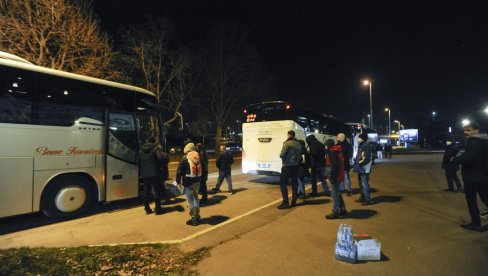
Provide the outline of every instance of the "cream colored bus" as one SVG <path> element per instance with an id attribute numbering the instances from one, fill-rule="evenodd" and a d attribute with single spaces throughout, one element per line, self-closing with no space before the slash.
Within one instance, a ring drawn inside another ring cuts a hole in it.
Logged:
<path id="1" fill-rule="evenodd" d="M 155 96 L 152 92 L 132 86 L 36 66 L 20 58 L 0 51 L 0 218 L 42 211 L 47 216 L 57 218 L 69 218 L 79 216 L 91 208 L 94 203 L 105 203 L 139 196 L 138 166 L 136 164 L 136 154 L 140 144 L 150 135 L 160 137 L 160 121 Z"/>

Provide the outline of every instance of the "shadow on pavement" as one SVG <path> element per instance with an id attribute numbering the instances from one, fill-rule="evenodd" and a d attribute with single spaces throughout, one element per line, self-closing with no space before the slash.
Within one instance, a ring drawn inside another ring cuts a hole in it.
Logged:
<path id="1" fill-rule="evenodd" d="M 353 219 L 366 219 L 371 217 L 377 214 L 377 211 L 365 209 L 358 209 L 354 210 L 350 210 L 346 217 L 344 218 Z"/>
<path id="2" fill-rule="evenodd" d="M 380 260 L 376 261 L 368 261 L 362 260 L 356 261 L 355 265 L 356 264 L 365 264 L 369 262 L 379 262 L 386 261 L 384 262 L 390 261 L 390 258 L 385 255 L 382 252 L 381 255 Z"/>
<path id="3" fill-rule="evenodd" d="M 403 196 L 379 196 L 377 197 L 373 197 L 372 199 L 374 203 L 374 204 L 388 202 L 392 203 L 396 202 L 400 202 L 402 200 Z"/>
<path id="4" fill-rule="evenodd" d="M 202 204 L 201 203 L 201 207 L 210 206 L 214 205 L 219 204 L 225 199 L 227 198 L 227 196 L 214 194 L 208 194 L 210 195 L 214 195 L 210 197 L 209 196 L 206 203 Z"/>
<path id="5" fill-rule="evenodd" d="M 217 215 L 216 216 L 206 217 L 202 218 L 200 222 L 202 224 L 206 224 L 213 225 L 211 226 L 217 225 L 228 220 L 231 217 Z"/>
<path id="6" fill-rule="evenodd" d="M 266 176 L 258 178 L 254 179 L 248 181 L 254 183 L 270 184 L 275 185 L 279 185 L 279 177 L 277 176 Z"/>
<path id="7" fill-rule="evenodd" d="M 308 199 L 298 204 L 301 205 L 317 205 L 327 203 L 332 201 L 329 199 Z"/>
<path id="8" fill-rule="evenodd" d="M 183 206 L 179 205 L 169 207 L 165 207 L 163 204 L 162 209 L 164 213 L 163 214 L 163 215 L 167 213 L 176 212 L 184 212 L 185 210 L 185 208 Z"/>

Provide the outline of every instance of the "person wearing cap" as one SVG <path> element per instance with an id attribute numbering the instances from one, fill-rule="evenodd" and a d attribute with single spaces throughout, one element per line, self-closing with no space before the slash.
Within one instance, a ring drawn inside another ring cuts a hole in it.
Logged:
<path id="1" fill-rule="evenodd" d="M 470 230 L 480 232 L 485 231 L 481 224 L 479 208 L 477 202 L 477 196 L 478 194 L 483 203 L 488 207 L 488 135 L 485 133 L 480 133 L 480 125 L 472 121 L 471 123 L 464 126 L 464 134 L 467 139 L 465 151 L 462 155 L 450 159 L 456 164 L 462 165 L 461 173 L 464 184 L 465 196 L 471 218 L 471 222 L 467 224 L 462 224 L 461 227 Z"/>
<path id="2" fill-rule="evenodd" d="M 299 165 L 301 157 L 301 152 L 302 148 L 300 144 L 295 137 L 295 132 L 291 130 L 287 132 L 288 139 L 284 142 L 280 155 L 281 160 L 282 158 L 282 166 L 280 178 L 280 188 L 283 200 L 281 204 L 276 208 L 281 209 L 286 209 L 290 207 L 288 197 L 287 181 L 291 178 L 292 184 L 292 198 L 291 207 L 296 206 L 296 202 L 298 197 L 298 177 Z"/>
<path id="3" fill-rule="evenodd" d="M 349 176 L 351 158 L 353 157 L 353 149 L 350 143 L 347 141 L 344 133 L 339 133 L 337 136 L 337 141 L 340 146 L 341 146 L 344 159 L 344 181 L 341 182 L 340 185 L 341 190 L 346 190 L 345 184 L 347 183 L 347 196 L 351 196 L 352 195 L 352 191 L 350 175 Z"/>
<path id="4" fill-rule="evenodd" d="M 455 158 L 459 151 L 459 147 L 454 143 L 454 138 L 447 138 L 446 143 L 446 149 L 444 154 L 442 163 L 442 167 L 445 171 L 445 175 L 447 182 L 448 188 L 443 191 L 451 192 L 455 192 L 453 182 L 455 182 L 457 189 L 456 191 L 461 192 L 463 191 L 462 185 L 457 175 L 457 171 L 459 170 L 459 165 L 452 163 L 450 159 Z"/>
<path id="5" fill-rule="evenodd" d="M 201 219 L 200 214 L 200 208 L 198 196 L 201 175 L 202 173 L 199 154 L 195 150 L 195 145 L 191 142 L 186 144 L 183 151 L 184 155 L 181 160 L 178 166 L 176 174 L 176 183 L 184 186 L 183 192 L 186 197 L 189 210 L 190 218 L 186 223 L 189 225 L 196 226 L 200 223 Z"/>
<path id="6" fill-rule="evenodd" d="M 332 192 L 333 204 L 332 212 L 324 217 L 327 219 L 336 219 L 347 215 L 347 211 L 345 205 L 340 189 L 340 185 L 344 180 L 344 156 L 342 150 L 341 144 L 335 144 L 334 140 L 328 139 L 325 143 L 326 152 L 327 156 L 326 159 L 326 167 L 330 167 L 330 174 L 328 177 L 331 183 Z"/>
<path id="7" fill-rule="evenodd" d="M 369 175 L 371 171 L 372 161 L 371 147 L 367 141 L 368 137 L 366 133 L 361 133 L 358 138 L 359 145 L 353 169 L 353 171 L 358 173 L 358 179 L 361 196 L 355 202 L 360 202 L 364 205 L 369 205 L 373 203 L 370 196 Z"/>

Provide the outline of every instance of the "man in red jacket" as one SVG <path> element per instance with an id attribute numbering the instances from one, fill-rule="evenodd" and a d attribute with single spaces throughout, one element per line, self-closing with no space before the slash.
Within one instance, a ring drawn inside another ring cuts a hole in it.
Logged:
<path id="1" fill-rule="evenodd" d="M 331 214 L 325 216 L 326 219 L 336 219 L 346 215 L 347 211 L 345 205 L 340 189 L 340 183 L 344 181 L 344 159 L 341 146 L 340 144 L 335 144 L 334 140 L 329 139 L 325 141 L 325 146 L 327 155 L 326 160 L 326 167 L 330 167 L 330 174 L 328 177 L 331 183 L 332 191 L 333 205 L 333 209 Z"/>

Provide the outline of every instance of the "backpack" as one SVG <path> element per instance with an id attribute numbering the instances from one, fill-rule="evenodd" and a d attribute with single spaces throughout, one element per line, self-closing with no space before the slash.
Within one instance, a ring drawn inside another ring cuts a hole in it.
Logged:
<path id="1" fill-rule="evenodd" d="M 190 174 L 186 176 L 192 177 L 196 177 L 201 176 L 202 172 L 202 168 L 200 162 L 200 157 L 197 151 L 192 151 L 187 154 L 187 158 L 189 165 L 190 170 Z"/>

